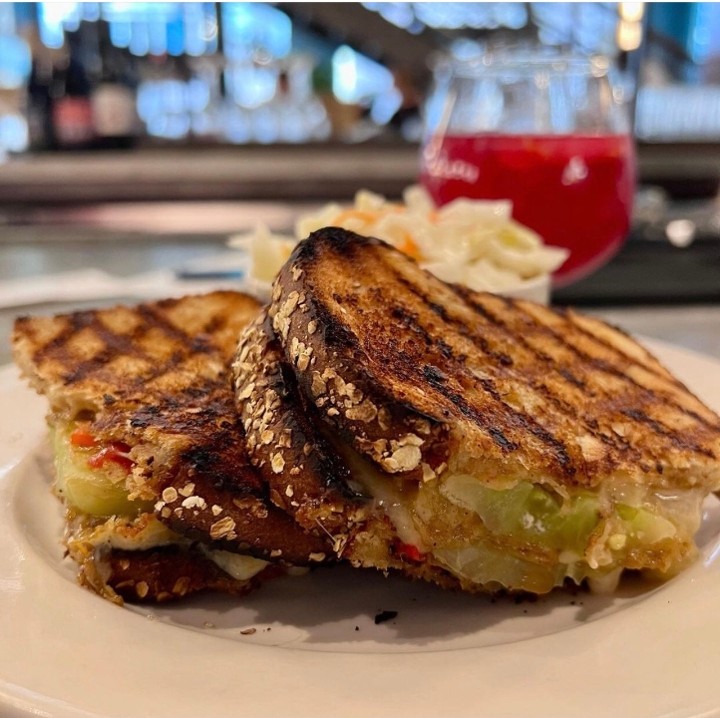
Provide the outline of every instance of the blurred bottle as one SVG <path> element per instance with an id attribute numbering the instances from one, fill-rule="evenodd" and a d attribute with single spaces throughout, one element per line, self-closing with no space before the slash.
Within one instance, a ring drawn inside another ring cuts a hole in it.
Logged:
<path id="1" fill-rule="evenodd" d="M 53 66 L 52 59 L 46 54 L 38 54 L 33 58 L 31 74 L 28 83 L 26 112 L 28 127 L 29 148 L 36 151 L 52 149 L 56 146 L 56 141 L 53 121 L 51 87 L 53 79 Z"/>
<path id="2" fill-rule="evenodd" d="M 121 148 L 128 148 L 133 145 L 139 132 L 139 119 L 136 112 L 135 101 L 135 77 L 130 57 L 111 43 L 109 24 L 101 20 L 96 23 L 98 42 L 98 72 L 90 96 L 91 110 L 94 133 L 94 146 L 102 149 Z"/>
<path id="3" fill-rule="evenodd" d="M 50 89 L 52 120 L 54 131 L 54 145 L 56 149 L 85 149 L 91 147 L 95 138 L 91 97 L 91 83 L 86 66 L 89 53 L 88 33 L 85 27 L 88 23 L 81 23 L 80 29 L 66 34 L 67 56 L 54 66 Z"/>

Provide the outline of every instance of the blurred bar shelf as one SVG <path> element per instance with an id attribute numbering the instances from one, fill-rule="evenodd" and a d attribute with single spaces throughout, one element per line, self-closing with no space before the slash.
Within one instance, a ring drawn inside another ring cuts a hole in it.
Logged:
<path id="1" fill-rule="evenodd" d="M 0 167 L 0 204 L 82 203 L 108 201 L 227 199 L 317 200 L 322 201 L 352 197 L 358 188 L 367 187 L 385 194 L 396 195 L 418 175 L 418 149 L 405 145 L 311 145 L 141 149 L 129 151 L 46 153 L 16 157 Z"/>
<path id="2" fill-rule="evenodd" d="M 118 201 L 231 199 L 314 200 L 347 199 L 362 187 L 397 197 L 405 186 L 416 181 L 419 165 L 417 145 L 373 142 L 360 144 L 273 145 L 143 148 L 127 151 L 109 151 L 30 154 L 11 158 L 0 166 L 0 204 L 55 204 Z M 720 144 L 701 144 L 668 145 L 641 144 L 638 149 L 641 182 L 662 184 L 682 196 L 699 192 L 707 196 L 716 190 L 720 175 Z"/>

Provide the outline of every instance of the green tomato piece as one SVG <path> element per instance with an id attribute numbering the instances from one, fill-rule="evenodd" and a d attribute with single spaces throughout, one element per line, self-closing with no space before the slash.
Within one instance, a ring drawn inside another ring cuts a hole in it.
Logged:
<path id="1" fill-rule="evenodd" d="M 511 489 L 495 490 L 482 485 L 477 479 L 469 475 L 454 475 L 446 478 L 441 490 L 450 501 L 478 514 L 488 529 L 494 533 L 520 537 L 562 550 L 569 549 L 582 553 L 592 532 L 600 520 L 599 503 L 596 496 L 588 492 L 578 493 L 563 504 L 554 496 L 542 488 L 529 482 L 520 482 Z"/>
<path id="2" fill-rule="evenodd" d="M 87 514 L 100 517 L 115 515 L 135 515 L 148 506 L 148 502 L 138 502 L 130 501 L 121 476 L 113 476 L 109 470 L 91 468 L 88 464 L 89 452 L 72 446 L 70 439 L 71 427 L 66 430 L 55 430 L 53 439 L 55 454 L 56 482 L 55 491 L 69 506 Z"/>
<path id="3" fill-rule="evenodd" d="M 616 510 L 627 526 L 627 533 L 631 542 L 646 545 L 655 543 L 664 539 L 674 537 L 677 532 L 676 526 L 669 520 L 643 508 L 633 507 L 618 503 Z"/>

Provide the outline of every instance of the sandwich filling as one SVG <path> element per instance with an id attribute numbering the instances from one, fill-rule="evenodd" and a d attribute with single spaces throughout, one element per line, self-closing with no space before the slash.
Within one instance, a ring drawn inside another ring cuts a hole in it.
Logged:
<path id="1" fill-rule="evenodd" d="M 127 488 L 127 479 L 135 464 L 131 447 L 121 442 L 100 443 L 93 436 L 84 422 L 60 422 L 51 431 L 55 458 L 55 481 L 53 490 L 68 508 L 69 518 L 65 540 L 70 555 L 80 564 L 100 561 L 110 549 L 145 551 L 160 547 L 173 546 L 188 548 L 192 545 L 191 541 L 173 531 L 155 517 L 153 501 L 132 498 Z M 202 547 L 202 553 L 223 571 L 238 581 L 247 581 L 267 567 L 269 562 L 250 556 Z"/>
<path id="2" fill-rule="evenodd" d="M 362 493 L 390 518 L 399 540 L 392 550 L 406 562 L 428 562 L 449 571 L 467 588 L 480 585 L 487 590 L 506 589 L 545 593 L 569 579 L 580 585 L 586 579 L 593 591 L 614 591 L 623 569 L 637 569 L 666 579 L 681 570 L 695 557 L 696 549 L 693 538 L 702 520 L 703 489 L 657 490 L 622 481 L 605 482 L 598 491 L 578 489 L 562 495 L 545 484 L 509 479 L 497 488 L 489 486 L 481 474 L 456 473 L 446 468 L 420 483 L 384 473 L 354 452 L 343 452 L 352 463 L 353 477 Z"/>

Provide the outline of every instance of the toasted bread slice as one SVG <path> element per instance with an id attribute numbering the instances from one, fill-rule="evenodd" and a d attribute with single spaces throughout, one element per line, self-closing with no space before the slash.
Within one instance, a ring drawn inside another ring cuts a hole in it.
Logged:
<path id="1" fill-rule="evenodd" d="M 564 487 L 593 487 L 620 471 L 636 483 L 673 487 L 703 484 L 714 490 L 720 485 L 720 420 L 634 340 L 599 320 L 522 301 L 474 292 L 447 284 L 420 269 L 413 260 L 382 242 L 332 228 L 317 232 L 298 246 L 278 277 L 270 314 L 303 388 L 331 423 L 352 435 L 355 445 L 390 473 L 413 473 L 424 462 L 433 467 L 439 439 L 447 444 L 447 453 L 467 453 L 468 461 L 494 462 L 498 476 L 530 472 L 562 493 Z M 400 443 L 412 433 L 411 441 L 392 451 L 391 441 Z M 423 433 L 440 426 L 439 436 Z"/>
<path id="2" fill-rule="evenodd" d="M 348 506 L 355 504 L 358 511 L 362 511 L 363 504 L 351 489 L 351 473 L 332 446 L 319 432 L 320 425 L 315 416 L 315 407 L 307 404 L 297 390 L 295 378 L 282 353 L 282 348 L 273 333 L 267 316 L 264 312 L 241 333 L 233 369 L 236 405 L 245 431 L 247 452 L 251 463 L 259 469 L 270 488 L 270 496 L 274 503 L 293 516 L 306 530 L 336 533 L 365 516 L 354 518 Z"/>
<path id="3" fill-rule="evenodd" d="M 444 587 L 456 587 L 459 583 L 443 569 L 418 560 L 400 540 L 391 520 L 368 496 L 362 483 L 355 480 L 356 475 L 374 473 L 373 467 L 350 447 L 332 437 L 316 409 L 299 391 L 292 368 L 288 365 L 267 316 L 264 312 L 242 332 L 233 366 L 236 402 L 246 436 L 246 445 L 250 460 L 269 485 L 271 501 L 296 519 L 306 531 L 328 539 L 332 550 L 339 557 L 358 567 L 398 570 L 410 577 L 432 581 Z M 399 520 L 398 514 L 391 512 L 395 520 Z"/>
<path id="4" fill-rule="evenodd" d="M 518 300 L 474 292 L 441 282 L 384 242 L 329 227 L 314 234 L 296 248 L 275 282 L 269 317 L 301 391 L 332 431 L 383 471 L 398 503 L 405 504 L 421 537 L 421 551 L 465 582 L 544 591 L 566 578 L 602 580 L 624 568 L 653 569 L 670 576 L 692 557 L 702 498 L 720 486 L 720 420 L 634 340 L 599 320 Z M 487 566 L 504 564 L 499 574 Z"/>
<path id="5" fill-rule="evenodd" d="M 175 543 L 186 549 L 198 541 L 216 557 L 227 552 L 256 556 L 253 571 L 262 571 L 267 560 L 296 565 L 324 558 L 325 542 L 308 534 L 268 500 L 267 487 L 248 462 L 235 410 L 228 365 L 240 331 L 260 309 L 255 299 L 235 292 L 217 292 L 207 295 L 51 317 L 20 318 L 16 323 L 13 339 L 16 361 L 34 386 L 51 400 L 50 424 L 54 429 L 58 475 L 56 490 L 66 500 L 73 517 L 67 543 L 71 555 L 85 567 L 83 575 L 89 577 L 88 556 L 110 560 L 103 548 L 149 550 Z M 197 591 L 199 577 L 213 575 L 199 567 L 194 553 L 183 553 L 183 562 L 197 566 L 191 584 Z M 206 587 L 239 590 L 240 583 L 213 579 Z M 159 585 L 149 596 L 167 593 L 163 583 L 147 581 L 148 586 Z M 243 564 L 241 577 L 253 573 Z M 126 516 L 125 521 L 114 521 L 113 515 Z"/>

